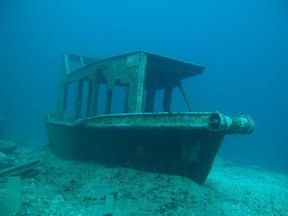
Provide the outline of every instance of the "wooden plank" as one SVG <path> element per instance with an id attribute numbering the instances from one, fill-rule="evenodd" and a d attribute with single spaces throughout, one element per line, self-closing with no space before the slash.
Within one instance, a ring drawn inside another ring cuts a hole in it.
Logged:
<path id="1" fill-rule="evenodd" d="M 113 195 L 110 195 L 106 196 L 106 201 L 105 203 L 103 216 L 112 216 L 113 214 L 113 207 L 114 197 Z"/>
<path id="2" fill-rule="evenodd" d="M 21 182 L 21 177 L 19 176 L 12 176 L 14 177 L 9 177 L 7 181 L 6 192 L 5 190 L 4 198 L 0 206 L 0 211 L 2 216 L 14 215 L 20 212 L 21 204 L 21 192 L 20 188 Z"/>
<path id="3" fill-rule="evenodd" d="M 22 173 L 23 172 L 36 167 L 39 165 L 39 160 L 33 160 L 26 163 L 24 163 L 7 168 L 0 170 L 0 182 L 4 181 L 5 180 L 9 177 L 14 175 L 18 175 Z"/>

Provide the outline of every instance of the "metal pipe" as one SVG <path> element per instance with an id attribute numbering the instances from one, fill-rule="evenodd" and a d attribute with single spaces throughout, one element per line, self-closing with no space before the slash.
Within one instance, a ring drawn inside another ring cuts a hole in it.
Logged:
<path id="1" fill-rule="evenodd" d="M 236 117 L 231 118 L 220 113 L 216 112 L 211 115 L 208 126 L 206 127 L 210 130 L 220 132 L 222 131 L 226 134 L 250 134 L 253 132 L 255 125 L 254 121 L 252 119 L 249 115 L 243 115 Z"/>

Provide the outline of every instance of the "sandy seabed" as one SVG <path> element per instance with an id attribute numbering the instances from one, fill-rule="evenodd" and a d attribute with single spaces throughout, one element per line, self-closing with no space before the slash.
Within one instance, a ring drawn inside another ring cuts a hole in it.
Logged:
<path id="1" fill-rule="evenodd" d="M 71 215 L 75 216 L 98 215 L 128 216 L 161 215 L 225 215 L 229 216 L 248 215 L 288 215 L 288 176 L 281 173 L 270 172 L 256 167 L 238 167 L 229 162 L 225 162 L 219 158 L 216 159 L 213 168 L 206 181 L 203 185 L 198 185 L 188 178 L 155 173 L 151 173 L 125 168 L 108 168 L 92 163 L 62 160 L 52 154 L 48 148 L 42 149 L 35 149 L 18 147 L 17 152 L 7 156 L 24 163 L 32 159 L 41 159 L 40 165 L 32 172 L 21 176 L 21 211 L 14 215 Z M 0 182 L 0 202 L 5 198 L 6 182 Z"/>

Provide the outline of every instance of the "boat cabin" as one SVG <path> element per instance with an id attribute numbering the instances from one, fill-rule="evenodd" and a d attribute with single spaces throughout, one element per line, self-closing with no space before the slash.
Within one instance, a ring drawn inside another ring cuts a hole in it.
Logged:
<path id="1" fill-rule="evenodd" d="M 66 91 L 60 91 L 56 119 L 75 120 L 81 118 L 96 116 L 100 114 L 110 114 L 116 111 L 118 113 L 133 113 L 154 112 L 155 104 L 160 102 L 155 100 L 156 92 L 162 91 L 162 107 L 157 110 L 167 112 L 171 111 L 172 94 L 173 90 L 177 88 L 182 96 L 187 106 L 188 111 L 192 112 L 194 109 L 190 100 L 182 85 L 182 80 L 199 74 L 203 72 L 204 67 L 198 65 L 186 63 L 168 58 L 144 52 L 136 52 L 101 60 L 97 60 L 90 58 L 68 54 L 64 55 L 60 89 Z"/>

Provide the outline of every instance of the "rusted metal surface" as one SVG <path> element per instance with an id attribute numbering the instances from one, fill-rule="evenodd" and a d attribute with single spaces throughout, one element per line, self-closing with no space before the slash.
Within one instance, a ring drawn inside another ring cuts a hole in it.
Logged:
<path id="1" fill-rule="evenodd" d="M 203 73 L 204 67 L 140 51 L 110 58 L 96 60 L 68 54 L 64 55 L 56 113 L 47 118 L 46 122 L 51 150 L 61 157 L 85 159 L 116 166 L 125 166 L 138 169 L 186 176 L 199 183 L 203 183 L 209 173 L 215 157 L 225 135 L 234 133 L 249 134 L 253 131 L 254 123 L 250 116 L 246 115 L 232 118 L 217 112 L 196 112 L 182 84 L 182 80 Z M 187 107 L 188 112 L 172 112 L 173 100 L 172 96 L 175 89 L 179 90 Z M 160 112 L 155 112 L 156 96 L 157 91 L 162 91 L 163 95 Z M 71 98 L 70 91 L 72 84 L 74 88 L 73 102 L 69 103 Z M 78 63 L 78 68 L 72 70 L 71 61 Z M 120 98 L 116 91 L 120 87 L 124 92 Z M 122 107 L 121 111 L 115 114 L 113 109 L 116 103 L 116 108 Z M 102 100 L 103 110 L 101 114 L 99 108 Z M 120 103 L 119 99 L 125 102 Z"/>

